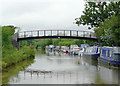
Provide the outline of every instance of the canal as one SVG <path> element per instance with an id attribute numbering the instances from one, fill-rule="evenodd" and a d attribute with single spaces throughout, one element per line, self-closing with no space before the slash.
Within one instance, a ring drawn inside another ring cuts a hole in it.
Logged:
<path id="1" fill-rule="evenodd" d="M 112 68 L 106 67 L 102 65 L 97 62 L 92 61 L 88 60 L 83 57 L 70 55 L 64 53 L 52 52 L 42 53 L 44 54 L 39 53 L 42 51 L 37 51 L 35 57 L 34 62 L 32 61 L 26 68 L 25 66 L 25 70 L 19 71 L 18 71 L 16 75 L 12 76 L 9 77 L 8 84 L 118 84 L 118 71 L 115 67 L 114 69 Z"/>

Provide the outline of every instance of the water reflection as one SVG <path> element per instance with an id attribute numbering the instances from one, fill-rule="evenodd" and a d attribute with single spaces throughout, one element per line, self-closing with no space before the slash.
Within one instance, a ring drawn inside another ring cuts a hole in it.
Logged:
<path id="1" fill-rule="evenodd" d="M 11 77 L 9 83 L 12 84 L 92 84 L 90 83 L 99 84 L 109 84 L 118 83 L 118 70 L 112 69 L 110 69 L 106 67 L 99 65 L 98 62 L 91 61 L 83 58 L 84 57 L 74 56 L 70 56 L 66 54 L 59 52 L 48 52 L 45 54 L 39 54 L 39 52 L 37 52 L 34 61 L 34 63 L 27 67 L 26 70 L 18 72 L 20 73 L 15 77 Z"/>

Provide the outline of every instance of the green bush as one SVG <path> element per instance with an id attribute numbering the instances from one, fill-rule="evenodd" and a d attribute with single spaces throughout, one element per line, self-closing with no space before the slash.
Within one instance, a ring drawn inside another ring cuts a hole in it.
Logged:
<path id="1" fill-rule="evenodd" d="M 24 60 L 27 59 L 33 58 L 35 55 L 34 47 L 32 46 L 25 46 L 23 47 L 19 50 L 18 50 L 14 47 L 13 46 L 11 43 L 11 39 L 10 36 L 14 34 L 15 28 L 16 27 L 9 26 L 5 26 L 1 28 L 0 29 L 2 29 L 2 67 L 4 71 L 4 67 L 5 68 L 18 63 L 19 62 Z"/>

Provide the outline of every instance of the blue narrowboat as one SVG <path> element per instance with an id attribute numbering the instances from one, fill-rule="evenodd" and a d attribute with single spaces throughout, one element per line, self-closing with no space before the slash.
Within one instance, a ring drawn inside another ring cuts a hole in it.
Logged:
<path id="1" fill-rule="evenodd" d="M 109 65 L 118 67 L 119 66 L 120 68 L 120 47 L 101 47 L 100 50 L 100 57 L 98 59 L 99 62 L 107 63 Z"/>
<path id="2" fill-rule="evenodd" d="M 100 56 L 100 47 L 96 46 L 91 46 L 93 47 L 89 47 L 85 48 L 85 51 L 83 53 L 83 57 L 85 57 L 85 58 L 97 61 L 99 56 Z"/>

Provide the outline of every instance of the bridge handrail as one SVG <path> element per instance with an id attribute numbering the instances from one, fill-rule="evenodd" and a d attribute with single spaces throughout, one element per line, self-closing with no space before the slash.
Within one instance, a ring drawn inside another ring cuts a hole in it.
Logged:
<path id="1" fill-rule="evenodd" d="M 78 30 L 34 30 L 30 31 L 22 31 L 18 33 L 28 32 L 32 32 L 45 31 L 72 31 L 85 32 L 93 32 L 94 34 L 94 31 L 90 31 Z"/>

